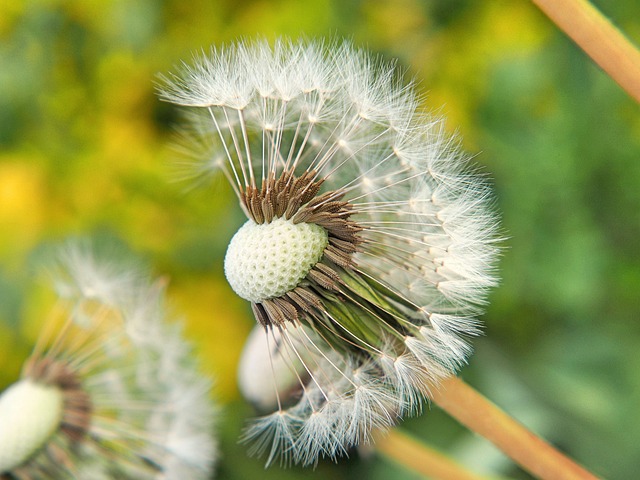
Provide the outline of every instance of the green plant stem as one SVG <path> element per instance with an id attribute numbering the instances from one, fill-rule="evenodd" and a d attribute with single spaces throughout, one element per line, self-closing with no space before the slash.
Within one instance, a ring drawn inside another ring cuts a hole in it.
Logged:
<path id="1" fill-rule="evenodd" d="M 376 434 L 375 442 L 376 450 L 388 458 L 416 472 L 435 480 L 484 480 L 484 478 L 470 471 L 443 454 L 401 432 L 397 428 L 385 434 Z"/>
<path id="2" fill-rule="evenodd" d="M 640 102 L 640 53 L 634 45 L 594 7 L 586 0 L 532 0 L 535 4 L 613 79 L 637 101 Z"/>
<path id="3" fill-rule="evenodd" d="M 431 397 L 433 402 L 466 427 L 489 440 L 522 467 L 536 477 L 548 480 L 596 480 L 595 476 L 567 457 L 545 441 L 538 437 L 456 376 L 443 380 L 440 385 L 434 388 Z"/>

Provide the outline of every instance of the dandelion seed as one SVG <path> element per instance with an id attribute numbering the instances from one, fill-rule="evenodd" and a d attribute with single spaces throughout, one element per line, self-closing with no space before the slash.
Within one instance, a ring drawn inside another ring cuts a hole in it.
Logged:
<path id="1" fill-rule="evenodd" d="M 411 86 L 403 86 L 396 69 L 348 45 L 278 41 L 272 46 L 263 41 L 235 44 L 202 57 L 173 76 L 164 77 L 161 98 L 188 107 L 190 120 L 182 135 L 186 149 L 192 143 L 202 156 L 193 171 L 198 175 L 221 170 L 230 182 L 248 219 L 231 241 L 225 259 L 225 274 L 235 292 L 250 302 L 273 360 L 259 364 L 243 363 L 240 382 L 246 386 L 258 375 L 270 374 L 276 383 L 271 406 L 276 410 L 249 427 L 244 438 L 254 442 L 253 452 L 267 454 L 267 462 L 315 464 L 319 457 L 337 458 L 352 446 L 370 440 L 372 429 L 389 427 L 402 415 L 416 413 L 431 387 L 465 362 L 469 351 L 466 338 L 479 332 L 476 319 L 489 288 L 493 286 L 497 221 L 488 204 L 489 189 L 467 166 L 455 143 L 444 134 L 442 121 L 418 110 L 418 100 Z M 258 388 L 248 389 L 255 400 Z M 225 156 L 225 164 L 211 161 Z M 285 365 L 290 375 L 277 371 Z"/>
<path id="2" fill-rule="evenodd" d="M 214 408 L 209 398 L 210 382 L 197 373 L 187 345 L 182 338 L 179 325 L 167 322 L 162 287 L 151 283 L 136 269 L 98 260 L 89 245 L 77 243 L 63 250 L 54 273 L 54 280 L 59 300 L 23 370 L 21 378 L 0 395 L 0 479 L 62 479 L 208 479 L 217 455 L 216 442 L 212 435 Z"/>

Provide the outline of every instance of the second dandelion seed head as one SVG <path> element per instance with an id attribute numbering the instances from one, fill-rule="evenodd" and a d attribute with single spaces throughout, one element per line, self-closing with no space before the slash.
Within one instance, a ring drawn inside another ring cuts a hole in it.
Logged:
<path id="1" fill-rule="evenodd" d="M 151 283 L 145 274 L 129 260 L 118 261 L 113 254 L 100 258 L 89 243 L 73 242 L 59 252 L 51 269 L 58 299 L 22 372 L 21 378 L 0 395 L 0 478 L 27 478 L 35 480 L 58 478 L 98 478 L 149 479 L 208 478 L 216 455 L 216 444 L 208 429 L 212 426 L 214 410 L 208 395 L 210 382 L 196 372 L 188 344 L 181 336 L 178 326 L 166 318 L 162 285 L 156 282 Z"/>

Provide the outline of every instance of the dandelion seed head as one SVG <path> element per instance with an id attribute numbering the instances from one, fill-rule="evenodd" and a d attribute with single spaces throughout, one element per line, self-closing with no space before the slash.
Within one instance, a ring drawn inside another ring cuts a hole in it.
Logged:
<path id="1" fill-rule="evenodd" d="M 22 378 L 0 395 L 0 477 L 42 480 L 53 478 L 192 479 L 208 479 L 217 454 L 215 439 L 211 435 L 215 410 L 209 398 L 210 382 L 197 373 L 190 349 L 173 323 L 169 322 L 165 312 L 161 284 L 152 282 L 136 267 L 125 268 L 126 263 L 100 259 L 89 243 L 70 243 L 60 252 L 55 266 L 50 269 L 59 299 L 44 327 L 39 339 L 23 369 Z"/>
<path id="2" fill-rule="evenodd" d="M 253 443 L 249 452 L 265 455 L 268 464 L 275 462 L 313 465 L 322 457 L 334 459 L 355 445 L 369 441 L 373 429 L 390 427 L 402 415 L 415 414 L 439 380 L 456 372 L 469 356 L 468 339 L 479 332 L 475 318 L 480 312 L 488 291 L 496 282 L 494 268 L 497 255 L 497 219 L 491 209 L 488 185 L 469 166 L 456 141 L 446 134 L 442 119 L 423 111 L 412 84 L 405 84 L 396 66 L 345 43 L 279 40 L 270 45 L 267 41 L 242 42 L 204 54 L 174 75 L 162 77 L 161 98 L 188 107 L 186 148 L 207 144 L 209 154 L 193 167 L 199 176 L 207 169 L 220 168 L 233 187 L 248 221 L 230 242 L 224 270 L 233 289 L 249 302 L 262 332 L 269 362 L 241 362 L 240 381 L 254 402 L 274 410 L 247 428 L 244 439 Z M 211 165 L 211 152 L 226 159 L 224 165 Z M 256 377 L 273 379 L 270 393 L 259 393 L 269 388 L 264 381 L 252 382 Z M 280 231 L 288 240 L 275 239 Z M 245 357 L 254 358 L 247 347 Z"/>

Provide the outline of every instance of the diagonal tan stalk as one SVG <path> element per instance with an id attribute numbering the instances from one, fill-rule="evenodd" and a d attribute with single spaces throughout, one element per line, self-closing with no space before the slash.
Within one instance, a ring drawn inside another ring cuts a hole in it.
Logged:
<path id="1" fill-rule="evenodd" d="M 535 4 L 613 79 L 637 101 L 640 102 L 640 53 L 634 45 L 594 7 L 586 0 L 532 0 Z"/>
<path id="2" fill-rule="evenodd" d="M 453 376 L 442 381 L 439 386 L 434 388 L 431 397 L 432 401 L 467 428 L 489 440 L 523 468 L 536 477 L 547 480 L 596 480 L 595 476 L 530 431 L 460 379 Z"/>
<path id="3" fill-rule="evenodd" d="M 448 457 L 426 445 L 415 440 L 406 434 L 396 429 L 385 434 L 377 433 L 375 440 L 376 449 L 386 457 L 414 471 L 434 480 L 484 480 L 485 478 L 468 470 Z"/>

